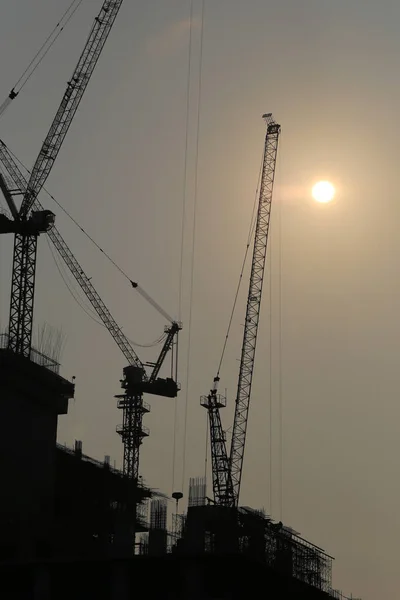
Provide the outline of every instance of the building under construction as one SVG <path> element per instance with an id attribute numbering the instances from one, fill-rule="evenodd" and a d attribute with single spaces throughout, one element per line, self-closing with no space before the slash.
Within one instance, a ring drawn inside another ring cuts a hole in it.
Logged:
<path id="1" fill-rule="evenodd" d="M 170 317 L 135 281 L 129 283 L 169 322 L 159 340 L 162 348 L 154 362 L 143 363 L 54 225 L 55 215 L 42 207 L 38 197 L 50 173 L 121 6 L 124 0 L 104 0 L 32 170 L 23 173 L 15 156 L 0 139 L 0 188 L 10 213 L 0 215 L 0 234 L 15 234 L 8 333 L 0 338 L 0 453 L 2 480 L 0 499 L 0 596 L 8 599 L 57 600 L 98 598 L 127 600 L 141 595 L 157 599 L 246 599 L 253 596 L 305 600 L 342 598 L 332 587 L 332 558 L 321 549 L 304 540 L 299 534 L 260 511 L 241 506 L 239 500 L 264 275 L 278 144 L 281 128 L 270 112 L 264 115 L 266 131 L 258 208 L 254 226 L 254 244 L 231 443 L 229 456 L 220 412 L 227 400 L 218 393 L 219 368 L 210 391 L 201 398 L 201 405 L 208 411 L 212 465 L 213 498 L 208 500 L 204 480 L 190 481 L 187 514 L 177 512 L 182 492 L 173 494 L 177 506 L 169 528 L 167 498 L 142 484 L 139 472 L 139 450 L 148 432 L 142 421 L 151 408 L 143 399 L 145 393 L 175 399 L 180 388 L 177 379 L 177 337 L 182 325 Z M 126 359 L 117 406 L 122 410 L 122 424 L 116 429 L 123 441 L 123 471 L 112 468 L 108 456 L 101 463 L 85 455 L 80 441 L 71 449 L 56 445 L 58 417 L 68 412 L 68 402 L 74 395 L 74 384 L 60 376 L 58 361 L 32 347 L 32 336 L 38 237 L 46 234 Z M 167 355 L 171 357 L 169 377 L 159 377 Z M 17 95 L 13 89 L 9 101 Z"/>
<path id="2" fill-rule="evenodd" d="M 148 434 L 142 418 L 151 408 L 143 400 L 144 393 L 175 397 L 179 388 L 174 357 L 174 339 L 181 327 L 174 321 L 166 328 L 160 355 L 148 372 L 115 322 L 61 238 L 60 248 L 81 279 L 100 316 L 129 361 L 121 381 L 123 393 L 117 396 L 119 406 L 123 411 L 123 425 L 117 428 L 124 445 L 123 471 L 112 468 L 108 457 L 101 463 L 85 455 L 79 440 L 72 450 L 56 445 L 58 417 L 67 413 L 69 399 L 74 397 L 74 384 L 60 376 L 58 362 L 31 346 L 32 312 L 28 310 L 31 298 L 26 291 L 18 289 L 13 296 L 9 333 L 0 337 L 0 453 L 2 468 L 2 485 L 0 521 L 0 591 L 5 598 L 61 599 L 97 597 L 128 600 L 143 592 L 148 598 L 195 599 L 240 599 L 263 592 L 268 597 L 315 600 L 343 597 L 332 587 L 332 558 L 282 523 L 276 523 L 262 511 L 240 506 L 239 497 L 256 342 L 271 204 L 274 172 L 280 127 L 268 113 L 264 165 L 258 214 L 255 230 L 256 237 L 246 316 L 230 457 L 219 412 L 227 402 L 217 391 L 219 376 L 215 377 L 210 392 L 201 398 L 201 405 L 208 411 L 212 465 L 213 498 L 208 500 L 204 481 L 192 480 L 189 487 L 187 514 L 173 514 L 172 526 L 168 527 L 166 499 L 143 485 L 139 476 L 139 451 L 143 438 Z M 171 378 L 160 378 L 159 373 L 165 358 L 172 349 Z M 26 271 L 14 265 L 17 288 Z M 173 494 L 178 504 L 183 494 Z M 147 296 L 155 308 L 162 309 Z"/>
<path id="3" fill-rule="evenodd" d="M 67 414 L 68 400 L 74 396 L 74 385 L 60 376 L 57 362 L 34 350 L 30 359 L 16 355 L 6 347 L 7 339 L 3 335 L 0 353 L 0 384 L 2 488 L 0 522 L 1 527 L 0 550 L 0 592 L 3 598 L 63 599 L 96 597 L 130 599 L 143 590 L 149 598 L 187 599 L 192 598 L 245 598 L 261 589 L 277 598 L 310 599 L 343 598 L 332 586 L 332 558 L 321 549 L 307 542 L 291 529 L 273 521 L 264 513 L 250 508 L 218 506 L 207 498 L 205 482 L 200 479 L 190 481 L 187 514 L 172 514 L 172 524 L 168 526 L 167 497 L 134 482 L 112 466 L 108 456 L 101 463 L 85 455 L 79 440 L 71 450 L 56 443 L 58 415 Z"/>

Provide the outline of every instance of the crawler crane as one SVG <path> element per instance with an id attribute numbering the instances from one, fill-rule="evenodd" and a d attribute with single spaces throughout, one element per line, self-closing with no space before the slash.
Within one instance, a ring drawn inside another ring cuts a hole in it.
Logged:
<path id="1" fill-rule="evenodd" d="M 227 453 L 225 433 L 222 427 L 220 408 L 226 407 L 226 398 L 218 393 L 219 374 L 215 377 L 209 394 L 201 397 L 201 405 L 207 409 L 209 415 L 213 489 L 215 504 L 237 508 L 239 497 L 245 446 L 247 425 L 250 402 L 263 284 L 271 210 L 278 145 L 281 128 L 269 113 L 263 116 L 267 126 L 255 232 L 254 244 L 242 347 L 237 390 L 232 438 L 229 458 Z"/>

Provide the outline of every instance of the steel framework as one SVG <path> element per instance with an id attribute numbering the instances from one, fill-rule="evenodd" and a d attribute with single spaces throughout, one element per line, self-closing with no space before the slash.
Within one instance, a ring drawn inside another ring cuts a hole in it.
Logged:
<path id="1" fill-rule="evenodd" d="M 213 386 L 209 394 L 201 397 L 201 405 L 207 409 L 209 417 L 210 436 L 212 468 L 213 491 L 215 500 L 218 504 L 229 505 L 233 496 L 233 491 L 229 468 L 229 461 L 226 448 L 226 436 L 222 426 L 220 409 L 226 407 L 226 398 L 217 392 L 217 387 L 219 380 L 218 376 L 213 381 Z"/>

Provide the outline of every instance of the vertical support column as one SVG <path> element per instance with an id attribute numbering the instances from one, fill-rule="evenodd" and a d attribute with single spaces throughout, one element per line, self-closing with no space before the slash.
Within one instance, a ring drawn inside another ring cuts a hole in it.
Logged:
<path id="1" fill-rule="evenodd" d="M 141 390 L 144 374 L 143 370 L 134 365 L 124 368 L 124 378 L 121 382 L 121 386 L 125 389 L 125 393 L 118 396 L 118 408 L 123 409 L 123 424 L 117 427 L 117 431 L 121 436 L 124 448 L 123 459 L 123 471 L 127 481 L 127 505 L 129 514 L 132 516 L 132 545 L 135 549 L 135 543 L 137 508 L 137 489 L 139 478 L 139 465 L 140 447 L 144 438 L 149 435 L 148 429 L 143 426 L 143 414 L 150 412 L 150 406 L 143 401 L 143 394 Z"/>
<path id="2" fill-rule="evenodd" d="M 37 236 L 16 234 L 14 241 L 13 268 L 12 276 L 10 310 L 9 333 L 9 348 L 17 354 L 30 358 L 33 317 L 35 282 L 37 243 Z"/>

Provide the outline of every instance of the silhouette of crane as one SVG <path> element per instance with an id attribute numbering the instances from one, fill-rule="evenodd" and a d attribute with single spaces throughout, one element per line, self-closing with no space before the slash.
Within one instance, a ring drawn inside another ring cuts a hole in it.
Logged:
<path id="1" fill-rule="evenodd" d="M 213 488 L 215 503 L 233 508 L 238 505 L 245 447 L 248 416 L 250 403 L 262 293 L 269 230 L 273 189 L 278 146 L 281 127 L 274 120 L 271 113 L 263 115 L 267 125 L 259 199 L 251 270 L 240 364 L 230 454 L 228 458 L 225 433 L 222 427 L 220 408 L 226 407 L 226 398 L 218 393 L 219 374 L 215 377 L 209 395 L 201 397 L 201 405 L 207 409 L 209 417 Z"/>

